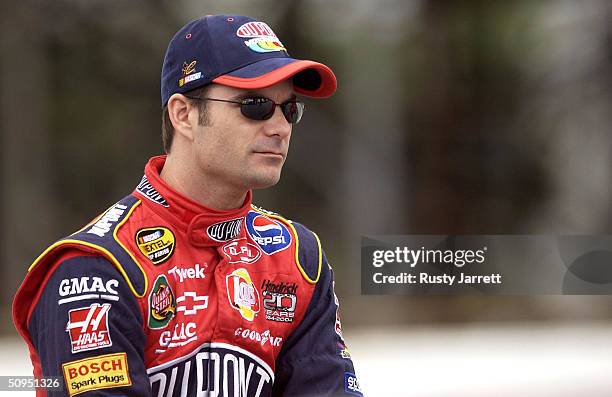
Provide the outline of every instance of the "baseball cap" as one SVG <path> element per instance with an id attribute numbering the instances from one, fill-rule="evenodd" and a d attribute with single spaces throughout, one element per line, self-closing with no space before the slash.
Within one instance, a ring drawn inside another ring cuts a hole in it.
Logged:
<path id="1" fill-rule="evenodd" d="M 292 59 L 277 36 L 267 24 L 250 17 L 235 15 L 209 15 L 188 23 L 175 34 L 168 46 L 163 63 L 161 77 L 161 98 L 162 106 L 166 105 L 171 95 L 175 93 L 183 93 L 211 83 L 245 89 L 256 89 L 268 87 L 288 78 L 292 78 L 295 91 L 302 95 L 318 98 L 330 97 L 336 89 L 336 78 L 332 70 L 324 64 L 308 60 Z"/>

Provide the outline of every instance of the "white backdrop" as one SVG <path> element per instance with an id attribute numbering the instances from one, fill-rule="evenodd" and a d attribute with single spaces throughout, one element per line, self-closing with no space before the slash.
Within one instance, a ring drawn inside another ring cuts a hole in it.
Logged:
<path id="1" fill-rule="evenodd" d="M 365 396 L 451 397 L 515 397 L 573 397 L 582 396 L 597 397 L 612 396 L 612 323 L 559 325 L 507 324 L 496 323 L 461 326 L 418 327 L 402 329 L 371 329 L 351 330 L 347 328 L 344 332 Z M 2 355 L 0 362 L 0 375 L 31 375 L 31 368 L 25 344 L 17 338 L 0 339 Z M 33 392 L 20 392 L 19 396 L 34 395 Z"/>

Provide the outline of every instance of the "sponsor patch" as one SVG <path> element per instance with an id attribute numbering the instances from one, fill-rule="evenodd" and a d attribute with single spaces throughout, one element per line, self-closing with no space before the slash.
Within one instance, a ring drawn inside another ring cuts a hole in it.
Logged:
<path id="1" fill-rule="evenodd" d="M 226 284 L 228 297 L 230 305 L 235 309 L 239 311 L 242 317 L 249 321 L 253 321 L 256 315 L 260 310 L 260 299 L 259 294 L 249 274 L 246 269 L 242 268 L 235 270 L 226 277 Z"/>
<path id="2" fill-rule="evenodd" d="M 198 72 L 191 75 L 183 77 L 184 78 L 179 79 L 179 87 L 181 87 L 188 83 L 199 79 L 203 77 L 202 73 L 200 72 Z"/>
<path id="3" fill-rule="evenodd" d="M 181 87 L 186 84 L 193 81 L 197 80 L 203 77 L 201 72 L 194 73 L 197 62 L 198 61 L 194 60 L 189 63 L 185 62 L 183 63 L 182 68 L 183 77 L 179 79 L 178 85 Z"/>
<path id="4" fill-rule="evenodd" d="M 206 276 L 204 272 L 208 268 L 208 264 L 205 263 L 201 268 L 200 264 L 195 264 L 195 267 L 191 268 L 180 268 L 175 266 L 168 271 L 168 274 L 172 274 L 175 279 L 179 282 L 183 282 L 187 279 L 204 279 Z"/>
<path id="5" fill-rule="evenodd" d="M 119 284 L 117 279 L 112 279 L 105 281 L 99 277 L 81 277 L 61 280 L 58 291 L 59 296 L 63 298 L 58 300 L 58 305 L 76 301 L 92 299 L 102 299 L 114 301 L 118 301 L 119 297 L 117 289 Z"/>
<path id="6" fill-rule="evenodd" d="M 176 303 L 174 295 L 164 275 L 160 275 L 156 279 L 149 296 L 149 307 L 148 326 L 152 329 L 160 329 L 165 328 L 175 314 L 176 310 Z"/>
<path id="7" fill-rule="evenodd" d="M 207 235 L 212 239 L 218 242 L 224 242 L 232 239 L 239 235 L 242 228 L 243 219 L 242 217 L 236 219 L 228 220 L 216 223 L 207 227 Z"/>
<path id="8" fill-rule="evenodd" d="M 89 391 L 126 386 L 130 386 L 132 383 L 129 375 L 127 357 L 126 353 L 115 353 L 78 360 L 62 364 L 63 373 L 67 387 L 68 395 L 72 396 Z"/>
<path id="9" fill-rule="evenodd" d="M 198 61 L 194 60 L 189 63 L 185 62 L 184 62 L 182 66 L 182 72 L 184 76 L 188 75 L 194 72 L 197 62 Z"/>
<path id="10" fill-rule="evenodd" d="M 267 330 L 261 333 L 257 331 L 248 329 L 244 329 L 240 327 L 235 330 L 234 335 L 260 344 L 264 346 L 268 343 L 274 347 L 278 347 L 281 345 L 283 338 L 279 337 L 271 336 L 270 330 Z"/>
<path id="11" fill-rule="evenodd" d="M 176 311 L 177 313 L 182 312 L 186 316 L 195 315 L 200 310 L 205 310 L 208 306 L 208 296 L 200 296 L 195 293 L 197 292 L 184 292 L 184 295 L 177 297 L 176 302 L 177 302 Z"/>
<path id="12" fill-rule="evenodd" d="M 175 246 L 175 238 L 172 232 L 168 229 L 164 227 L 143 228 L 137 232 L 135 237 L 136 243 L 140 251 L 155 265 L 161 264 L 169 259 L 173 254 Z"/>
<path id="13" fill-rule="evenodd" d="M 248 232 L 251 237 L 260 247 L 266 254 L 271 255 L 287 248 L 291 243 L 291 235 L 287 227 L 281 222 L 267 217 L 255 211 L 250 211 L 247 215 L 246 223 Z"/>
<path id="14" fill-rule="evenodd" d="M 66 330 L 69 334 L 71 343 L 72 354 L 112 346 L 112 343 L 109 331 L 108 322 L 108 315 L 111 308 L 111 304 L 107 303 L 101 305 L 97 303 L 94 303 L 87 307 L 73 309 L 68 312 L 68 320 Z"/>
<path id="15" fill-rule="evenodd" d="M 234 240 L 228 243 L 223 246 L 223 252 L 229 260 L 229 264 L 241 263 L 250 264 L 256 262 L 261 256 L 261 250 L 255 245 L 247 241 L 245 237 L 240 239 Z"/>
<path id="16" fill-rule="evenodd" d="M 266 279 L 262 284 L 261 288 L 262 290 L 263 304 L 267 320 L 279 322 L 289 323 L 293 322 L 297 302 L 296 291 L 298 287 L 296 283 L 286 283 L 282 282 L 276 283 Z"/>
<path id="17" fill-rule="evenodd" d="M 147 369 L 151 390 L 151 396 L 195 396 L 199 395 L 222 396 L 251 396 L 256 397 L 272 395 L 272 386 L 274 382 L 274 372 L 266 362 L 248 350 L 224 343 L 206 343 L 192 351 L 172 360 Z"/>
<path id="18" fill-rule="evenodd" d="M 350 360 L 351 358 L 351 354 L 346 347 L 347 346 L 343 346 L 343 347 L 338 353 L 340 356 L 341 357 L 347 360 Z"/>
<path id="19" fill-rule="evenodd" d="M 337 307 L 336 312 L 335 327 L 335 331 L 342 341 L 344 341 L 342 331 L 339 309 L 339 301 L 335 292 L 335 281 L 332 282 L 332 287 L 335 304 Z"/>
<path id="20" fill-rule="evenodd" d="M 168 330 L 164 331 L 160 334 L 159 343 L 160 348 L 156 349 L 155 353 L 160 353 L 164 352 L 168 349 L 171 348 L 184 346 L 192 342 L 197 340 L 196 328 L 196 324 L 192 322 L 185 323 L 181 322 L 176 324 L 173 331 Z"/>
<path id="21" fill-rule="evenodd" d="M 362 392 L 360 388 L 359 383 L 355 374 L 349 372 L 345 372 L 344 379 L 344 384 L 345 392 L 351 394 L 358 396 L 363 396 Z"/>
<path id="22" fill-rule="evenodd" d="M 248 22 L 239 27 L 236 33 L 238 37 L 245 38 L 250 38 L 243 43 L 248 47 L 248 48 L 256 52 L 261 53 L 279 51 L 287 51 L 271 28 L 265 22 Z"/>
<path id="23" fill-rule="evenodd" d="M 136 189 L 140 193 L 149 200 L 167 208 L 169 205 L 160 193 L 151 185 L 146 176 L 144 175 Z"/>
<path id="24" fill-rule="evenodd" d="M 119 221 L 127 209 L 127 206 L 117 203 L 105 212 L 92 226 L 87 232 L 87 233 L 96 235 L 100 237 L 104 237 L 108 232 L 110 232 L 115 223 Z"/>

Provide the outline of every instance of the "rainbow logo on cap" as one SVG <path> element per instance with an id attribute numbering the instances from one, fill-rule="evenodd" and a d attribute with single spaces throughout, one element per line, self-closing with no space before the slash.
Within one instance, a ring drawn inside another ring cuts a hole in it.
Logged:
<path id="1" fill-rule="evenodd" d="M 251 50 L 261 53 L 279 51 L 286 51 L 286 49 L 272 30 L 265 22 L 248 22 L 239 27 L 236 33 L 238 37 L 250 38 L 244 42 Z"/>

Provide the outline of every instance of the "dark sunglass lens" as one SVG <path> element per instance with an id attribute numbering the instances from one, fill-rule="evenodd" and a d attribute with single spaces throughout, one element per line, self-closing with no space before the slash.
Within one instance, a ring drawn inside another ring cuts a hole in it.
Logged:
<path id="1" fill-rule="evenodd" d="M 270 100 L 266 98 L 248 98 L 243 100 L 241 106 L 241 113 L 246 117 L 253 120 L 265 120 L 271 118 L 274 112 L 274 103 Z"/>
<path id="2" fill-rule="evenodd" d="M 301 119 L 304 109 L 304 104 L 300 102 L 295 101 L 291 101 L 282 104 L 281 106 L 285 117 L 289 123 L 294 124 L 298 123 Z"/>

